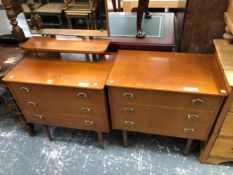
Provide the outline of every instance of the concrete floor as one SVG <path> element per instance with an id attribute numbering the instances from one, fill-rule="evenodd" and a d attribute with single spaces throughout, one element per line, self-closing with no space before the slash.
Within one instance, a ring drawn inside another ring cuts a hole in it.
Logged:
<path id="1" fill-rule="evenodd" d="M 164 137 L 152 135 L 134 133 L 130 133 L 129 138 L 129 148 L 123 148 L 121 144 L 121 132 L 115 131 L 109 135 L 105 135 L 105 150 L 99 149 L 96 133 L 72 129 L 58 128 L 51 128 L 55 140 L 52 142 L 49 141 L 42 131 L 40 127 L 36 126 L 37 135 L 33 138 L 29 137 L 25 131 L 15 127 L 13 119 L 8 118 L 0 120 L 0 175 L 40 175 L 44 174 L 59 175 L 100 175 L 104 174 L 111 175 L 186 175 L 233 175 L 233 164 L 215 165 L 203 165 L 198 162 L 198 150 L 185 158 L 182 154 L 182 149 L 185 142 L 181 139 Z"/>

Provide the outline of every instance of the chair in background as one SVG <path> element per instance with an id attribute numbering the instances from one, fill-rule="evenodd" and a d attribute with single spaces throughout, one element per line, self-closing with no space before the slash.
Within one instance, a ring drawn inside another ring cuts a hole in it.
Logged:
<path id="1" fill-rule="evenodd" d="M 39 8 L 36 9 L 36 13 L 41 17 L 43 22 L 43 26 L 49 27 L 51 26 L 55 27 L 54 26 L 62 28 L 63 26 L 62 18 L 62 14 L 64 9 L 64 4 L 62 0 L 58 1 L 60 0 L 53 1 L 51 0 L 47 0 L 46 3 L 42 4 Z M 46 18 L 47 20 L 47 21 L 45 20 Z M 58 20 L 55 20 L 56 19 Z"/>
<path id="2" fill-rule="evenodd" d="M 97 0 L 64 0 L 65 11 L 65 15 L 67 19 L 68 27 L 70 28 L 74 28 L 71 19 L 75 19 L 77 20 L 81 19 L 85 19 L 87 26 L 88 29 L 97 29 L 96 22 L 96 12 L 98 4 L 97 5 Z"/>

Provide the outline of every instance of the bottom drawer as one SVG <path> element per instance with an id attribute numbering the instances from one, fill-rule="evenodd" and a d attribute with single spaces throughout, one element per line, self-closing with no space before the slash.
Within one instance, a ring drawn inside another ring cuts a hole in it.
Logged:
<path id="1" fill-rule="evenodd" d="M 215 116 L 213 112 L 205 111 L 187 110 L 168 108 L 150 106 L 134 105 L 127 105 L 116 103 L 112 108 L 112 116 L 111 114 L 112 121 L 112 125 L 113 129 L 117 129 L 131 131 L 142 132 L 146 133 L 162 135 L 178 137 L 193 139 L 202 140 L 206 140 L 209 133 L 210 126 L 211 126 Z"/>
<path id="2" fill-rule="evenodd" d="M 42 124 L 58 126 L 63 127 L 81 129 L 88 130 L 105 132 L 109 132 L 110 129 L 109 122 L 104 120 L 105 119 L 93 118 L 84 116 L 80 116 L 74 115 L 54 113 L 42 112 L 36 113 L 29 111 L 25 111 L 27 120 L 28 122 L 38 124 Z"/>
<path id="3" fill-rule="evenodd" d="M 233 139 L 228 138 L 224 138 L 218 137 L 216 140 L 214 145 L 211 151 L 210 156 L 220 157 L 227 158 L 231 158 L 232 160 L 233 156 Z"/>

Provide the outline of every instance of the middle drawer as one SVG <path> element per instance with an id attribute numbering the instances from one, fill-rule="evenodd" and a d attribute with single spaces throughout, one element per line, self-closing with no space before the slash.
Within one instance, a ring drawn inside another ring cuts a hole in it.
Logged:
<path id="1" fill-rule="evenodd" d="M 197 139 L 202 140 L 206 140 L 210 130 L 210 126 L 211 126 L 216 116 L 214 112 L 208 111 L 200 111 L 189 109 L 187 110 L 171 108 L 167 108 L 151 106 L 137 105 L 131 105 L 116 103 L 111 106 L 111 110 L 112 124 L 113 128 L 116 129 L 134 131 L 149 133 L 154 134 L 173 136 L 187 138 Z"/>

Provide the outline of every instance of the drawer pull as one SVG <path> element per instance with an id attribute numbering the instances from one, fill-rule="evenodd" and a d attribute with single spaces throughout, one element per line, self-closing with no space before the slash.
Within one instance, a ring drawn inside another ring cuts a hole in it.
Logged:
<path id="1" fill-rule="evenodd" d="M 127 112 L 134 112 L 134 108 L 124 108 L 124 111 Z"/>
<path id="2" fill-rule="evenodd" d="M 195 120 L 199 118 L 199 116 L 197 115 L 188 114 L 187 117 L 188 120 Z"/>
<path id="3" fill-rule="evenodd" d="M 80 111 L 83 112 L 91 112 L 91 108 L 83 107 L 81 107 Z"/>
<path id="4" fill-rule="evenodd" d="M 36 104 L 38 103 L 30 101 L 26 103 L 28 104 L 26 105 L 36 107 Z"/>
<path id="5" fill-rule="evenodd" d="M 193 99 L 192 102 L 192 104 L 196 105 L 200 105 L 204 103 L 204 100 L 200 99 Z"/>
<path id="6" fill-rule="evenodd" d="M 41 119 L 43 118 L 43 115 L 34 115 L 34 117 Z"/>
<path id="7" fill-rule="evenodd" d="M 193 132 L 196 131 L 192 128 L 184 128 L 184 132 L 186 133 L 189 132 Z"/>
<path id="8" fill-rule="evenodd" d="M 89 126 L 93 126 L 94 122 L 93 121 L 85 120 L 84 123 L 84 125 Z"/>
<path id="9" fill-rule="evenodd" d="M 132 93 L 123 93 L 123 96 L 129 98 L 133 98 L 134 96 L 134 94 Z"/>
<path id="10" fill-rule="evenodd" d="M 29 93 L 30 90 L 28 88 L 24 87 L 20 87 L 20 90 L 25 92 L 28 93 Z"/>
<path id="11" fill-rule="evenodd" d="M 88 95 L 85 93 L 80 92 L 76 94 L 78 95 L 76 96 L 83 98 L 87 98 Z"/>
<path id="12" fill-rule="evenodd" d="M 133 126 L 134 124 L 134 122 L 130 121 L 126 121 L 124 122 L 126 126 Z"/>

